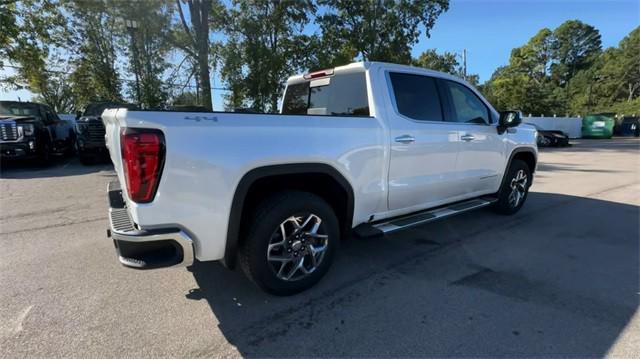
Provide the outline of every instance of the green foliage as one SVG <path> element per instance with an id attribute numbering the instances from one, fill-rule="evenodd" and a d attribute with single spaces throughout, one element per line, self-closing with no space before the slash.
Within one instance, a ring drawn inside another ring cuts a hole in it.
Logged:
<path id="1" fill-rule="evenodd" d="M 220 12 L 223 7 L 221 3 L 217 0 L 176 0 L 176 9 L 179 15 L 180 22 L 174 26 L 171 32 L 171 43 L 176 47 L 183 51 L 190 59 L 191 67 L 195 76 L 198 88 L 197 92 L 202 92 L 201 98 L 201 105 L 211 110 L 213 109 L 212 102 L 212 91 L 210 81 L 210 53 L 211 49 L 210 38 L 210 16 L 213 21 L 213 29 L 218 26 L 215 20 L 215 16 Z M 188 17 L 184 15 L 187 13 Z M 185 4 L 186 8 L 182 5 Z"/>
<path id="2" fill-rule="evenodd" d="M 565 22 L 553 31 L 553 39 L 551 43 L 552 55 L 554 62 L 551 69 L 553 78 L 561 85 L 565 84 L 575 75 L 577 71 L 588 68 L 601 52 L 601 37 L 598 30 L 592 26 L 581 22 L 577 20 L 571 20 Z"/>
<path id="3" fill-rule="evenodd" d="M 172 48 L 170 42 L 170 23 L 173 10 L 168 0 L 149 0 L 143 1 L 125 2 L 114 8 L 115 15 L 122 20 L 117 23 L 121 46 L 126 49 L 126 54 L 129 60 L 128 69 L 136 80 L 129 83 L 129 95 L 145 108 L 155 108 L 162 107 L 168 99 L 168 90 L 162 79 L 163 73 L 169 66 L 166 60 Z"/>
<path id="4" fill-rule="evenodd" d="M 412 65 L 414 66 L 421 67 L 437 71 L 448 73 L 465 79 L 473 85 L 478 85 L 478 75 L 474 74 L 465 74 L 464 68 L 459 62 L 455 53 L 445 52 L 441 55 L 437 53 L 435 49 L 429 49 L 420 54 L 418 58 L 412 60 Z"/>
<path id="5" fill-rule="evenodd" d="M 175 106 L 193 106 L 198 105 L 199 101 L 198 96 L 196 93 L 192 92 L 183 92 L 173 98 L 172 104 Z"/>
<path id="6" fill-rule="evenodd" d="M 66 27 L 66 22 L 60 11 L 60 2 L 53 0 L 30 1 L 10 2 L 0 4 L 0 58 L 8 61 L 0 61 L 0 68 L 7 65 L 17 66 L 16 75 L 0 79 L 3 87 L 14 88 L 26 88 L 39 95 L 40 100 L 47 103 L 59 111 L 70 111 L 72 101 L 68 100 L 70 89 L 67 76 L 62 72 L 64 65 L 60 51 L 68 35 Z"/>
<path id="7" fill-rule="evenodd" d="M 599 95 L 597 80 L 602 78 L 600 71 L 603 65 L 600 35 L 596 28 L 576 20 L 569 20 L 552 31 L 545 28 L 540 31 L 521 47 L 513 49 L 508 65 L 496 70 L 489 81 L 483 86 L 483 90 L 491 102 L 500 109 L 519 109 L 526 113 L 537 115 L 566 114 L 584 114 L 592 110 L 596 104 L 605 105 L 606 101 Z"/>
<path id="8" fill-rule="evenodd" d="M 300 71 L 308 63 L 305 48 L 310 41 L 309 37 L 301 34 L 303 28 L 310 20 L 308 16 L 316 11 L 312 1 L 293 0 L 289 1 L 247 1 L 235 0 L 231 7 L 217 14 L 224 31 L 228 36 L 227 42 L 223 47 L 220 55 L 222 61 L 221 76 L 231 91 L 226 97 L 227 108 L 250 107 L 257 111 L 276 112 L 279 97 L 283 89 L 283 81 L 288 75 Z"/>
<path id="9" fill-rule="evenodd" d="M 448 9 L 449 0 L 375 0 L 371 1 L 347 0 L 318 0 L 318 4 L 326 9 L 326 12 L 317 19 L 322 31 L 322 41 L 326 43 L 322 48 L 327 52 L 320 57 L 325 62 L 317 65 L 335 65 L 338 59 L 344 60 L 354 54 L 366 61 L 382 61 L 406 64 L 411 62 L 411 46 L 417 42 L 423 29 L 426 37 L 430 36 L 430 31 L 439 15 Z"/>
<path id="10" fill-rule="evenodd" d="M 121 50 L 116 30 L 119 20 L 110 4 L 102 0 L 76 0 L 67 2 L 65 8 L 69 12 L 72 35 L 69 43 L 69 47 L 76 50 L 71 61 L 74 69 L 71 75 L 74 95 L 78 108 L 84 108 L 89 102 L 101 101 L 118 102 L 122 101 L 121 91 L 122 83 L 118 69 L 117 55 Z"/>
<path id="11" fill-rule="evenodd" d="M 441 55 L 437 53 L 435 49 L 430 49 L 420 54 L 418 58 L 412 60 L 412 65 L 415 66 L 452 74 L 458 74 L 460 65 L 454 53 L 446 52 Z"/>

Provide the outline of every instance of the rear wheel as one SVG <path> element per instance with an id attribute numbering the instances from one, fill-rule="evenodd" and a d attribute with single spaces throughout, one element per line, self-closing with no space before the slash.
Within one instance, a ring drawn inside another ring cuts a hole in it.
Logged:
<path id="1" fill-rule="evenodd" d="M 321 198 L 311 193 L 292 191 L 278 194 L 265 199 L 254 212 L 247 235 L 241 249 L 240 262 L 245 273 L 259 286 L 266 291 L 278 295 L 291 295 L 309 288 L 317 283 L 326 273 L 331 265 L 336 248 L 339 242 L 339 224 L 332 208 Z"/>
<path id="2" fill-rule="evenodd" d="M 514 159 L 509 167 L 504 181 L 498 195 L 498 200 L 494 206 L 494 210 L 499 213 L 509 215 L 513 214 L 520 210 L 526 200 L 531 183 L 531 171 L 526 163 L 522 160 Z"/>

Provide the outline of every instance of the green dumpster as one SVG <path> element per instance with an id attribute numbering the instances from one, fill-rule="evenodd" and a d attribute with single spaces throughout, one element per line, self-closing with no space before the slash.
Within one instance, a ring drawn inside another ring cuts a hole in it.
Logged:
<path id="1" fill-rule="evenodd" d="M 613 134 L 613 130 L 615 122 L 614 118 L 614 114 L 605 113 L 601 114 L 592 114 L 585 116 L 582 122 L 582 138 L 611 138 Z"/>

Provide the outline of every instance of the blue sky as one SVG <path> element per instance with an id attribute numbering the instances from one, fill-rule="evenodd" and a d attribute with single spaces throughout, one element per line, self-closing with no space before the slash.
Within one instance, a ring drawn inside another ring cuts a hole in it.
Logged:
<path id="1" fill-rule="evenodd" d="M 439 52 L 447 51 L 461 53 L 463 49 L 467 50 L 467 62 L 468 72 L 479 74 L 481 83 L 486 81 L 497 67 L 507 64 L 512 48 L 523 45 L 542 28 L 546 27 L 552 30 L 566 20 L 576 19 L 595 26 L 601 32 L 603 47 L 617 46 L 618 42 L 632 30 L 640 24 L 640 0 L 508 0 L 451 0 L 449 11 L 440 16 L 431 32 L 431 37 L 427 38 L 423 35 L 413 49 L 413 55 L 417 56 L 426 49 L 435 48 Z M 28 100 L 32 95 L 27 91 L 8 91 L 0 90 L 0 99 L 17 99 Z M 214 91 L 214 109 L 218 110 L 222 109 L 222 91 Z M 217 77 L 213 82 L 220 87 L 220 81 Z"/>
<path id="2" fill-rule="evenodd" d="M 570 0 L 452 0 L 449 11 L 440 16 L 428 39 L 423 38 L 412 50 L 415 57 L 427 48 L 434 48 L 441 52 L 445 51 L 461 53 L 466 47 L 468 73 L 479 73 L 481 82 L 488 80 L 495 69 L 508 63 L 511 49 L 523 45 L 542 28 L 546 27 L 552 30 L 567 20 L 576 19 L 592 25 L 600 31 L 604 48 L 618 45 L 619 41 L 640 24 L 640 0 L 582 0 L 578 1 Z"/>

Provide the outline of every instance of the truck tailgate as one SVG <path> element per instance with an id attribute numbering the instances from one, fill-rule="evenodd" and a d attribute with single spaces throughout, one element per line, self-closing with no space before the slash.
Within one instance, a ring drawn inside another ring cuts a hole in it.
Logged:
<path id="1" fill-rule="evenodd" d="M 120 132 L 122 127 L 126 127 L 125 121 L 127 109 L 107 109 L 102 113 L 102 118 L 105 128 L 105 140 L 108 151 L 119 181 L 121 184 L 125 184 L 120 147 Z M 124 196 L 126 191 L 123 185 L 123 194 Z"/>

